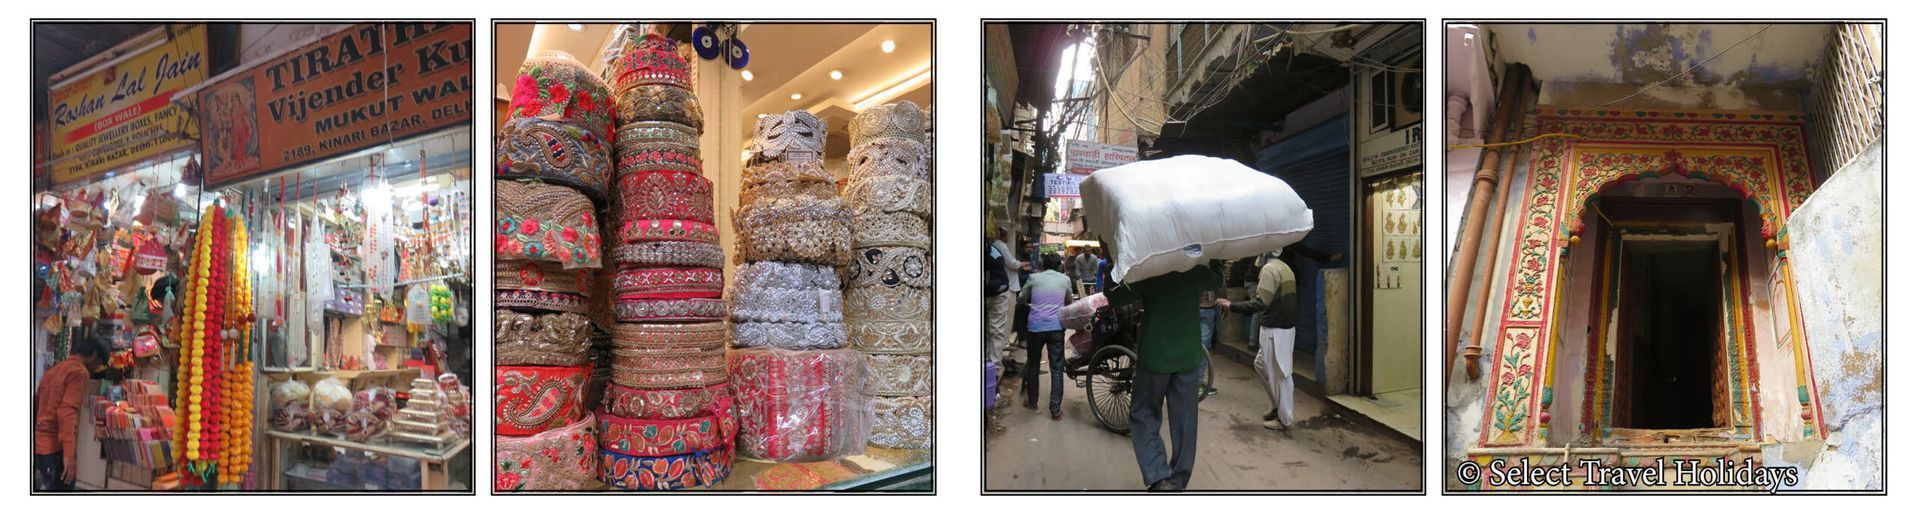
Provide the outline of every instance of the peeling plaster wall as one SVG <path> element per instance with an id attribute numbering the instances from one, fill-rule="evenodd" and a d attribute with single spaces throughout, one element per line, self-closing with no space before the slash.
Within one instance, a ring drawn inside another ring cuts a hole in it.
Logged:
<path id="1" fill-rule="evenodd" d="M 1750 40 L 1746 38 L 1768 26 L 1761 24 L 1505 24 L 1488 26 L 1497 39 L 1503 59 L 1528 64 L 1543 85 L 1540 105 L 1597 106 L 1624 98 L 1670 77 L 1675 78 L 1640 95 L 1611 105 L 1623 108 L 1652 108 L 1801 111 L 1811 83 L 1810 75 L 1822 53 L 1833 25 L 1775 24 Z"/>
<path id="2" fill-rule="evenodd" d="M 1816 456 L 1804 482 L 1811 489 L 1884 489 L 1883 448 L 1885 414 L 1883 254 L 1884 250 L 1883 187 L 1885 174 L 1881 158 L 1883 141 L 1877 141 L 1836 173 L 1787 219 L 1789 258 L 1807 337 L 1820 406 L 1828 432 L 1825 449 Z"/>

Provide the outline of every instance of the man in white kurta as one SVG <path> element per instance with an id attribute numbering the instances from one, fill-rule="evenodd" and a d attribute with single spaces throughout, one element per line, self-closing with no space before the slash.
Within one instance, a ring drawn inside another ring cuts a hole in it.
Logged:
<path id="1" fill-rule="evenodd" d="M 1225 299 L 1216 300 L 1216 304 L 1238 313 L 1259 316 L 1258 340 L 1260 345 L 1255 367 L 1265 383 L 1273 408 L 1264 418 L 1263 426 L 1271 430 L 1285 430 L 1294 422 L 1293 407 L 1292 355 L 1294 348 L 1298 314 L 1297 284 L 1293 270 L 1279 254 L 1269 257 L 1259 273 L 1259 279 L 1254 293 L 1247 301 L 1231 302 Z"/>

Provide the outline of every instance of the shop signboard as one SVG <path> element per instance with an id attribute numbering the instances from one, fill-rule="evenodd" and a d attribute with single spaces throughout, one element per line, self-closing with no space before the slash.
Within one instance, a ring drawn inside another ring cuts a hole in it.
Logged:
<path id="1" fill-rule="evenodd" d="M 1422 136 L 1420 125 L 1416 124 L 1367 139 L 1361 142 L 1359 154 L 1359 175 L 1365 177 L 1419 165 L 1421 161 Z"/>
<path id="2" fill-rule="evenodd" d="M 1065 161 L 1067 173 L 1077 175 L 1087 175 L 1099 170 L 1137 161 L 1137 150 L 1133 147 L 1067 139 Z"/>
<path id="3" fill-rule="evenodd" d="M 101 174 L 163 153 L 192 146 L 196 138 L 192 131 L 195 125 L 187 120 L 190 110 L 173 102 L 175 94 L 207 79 L 206 30 L 203 25 L 168 25 L 169 33 L 134 44 L 148 49 L 48 87 L 52 183 L 64 184 Z"/>
<path id="4" fill-rule="evenodd" d="M 473 105 L 473 45 L 471 23 L 386 23 L 354 25 L 239 73 L 200 92 L 200 111 L 205 135 L 201 145 L 209 184 L 225 184 L 261 173 L 336 156 L 471 121 Z"/>
<path id="5" fill-rule="evenodd" d="M 1048 173 L 1043 175 L 1045 183 L 1045 195 L 1050 198 L 1073 197 L 1080 197 L 1079 188 L 1080 182 L 1086 177 L 1085 175 L 1053 173 Z"/>

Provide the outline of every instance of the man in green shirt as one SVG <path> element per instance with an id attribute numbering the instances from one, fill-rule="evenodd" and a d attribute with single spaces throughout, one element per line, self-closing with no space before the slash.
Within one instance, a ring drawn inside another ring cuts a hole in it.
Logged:
<path id="1" fill-rule="evenodd" d="M 1204 373 L 1205 349 L 1200 343 L 1200 320 L 1195 314 L 1195 300 L 1220 284 L 1220 272 L 1212 266 L 1197 266 L 1188 270 L 1117 285 L 1107 292 L 1109 302 L 1116 305 L 1139 302 L 1142 308 L 1138 355 L 1132 386 L 1129 427 L 1137 462 L 1149 491 L 1179 491 L 1186 487 L 1193 471 L 1197 439 L 1199 389 Z M 1163 403 L 1172 447 L 1171 459 L 1160 436 Z"/>

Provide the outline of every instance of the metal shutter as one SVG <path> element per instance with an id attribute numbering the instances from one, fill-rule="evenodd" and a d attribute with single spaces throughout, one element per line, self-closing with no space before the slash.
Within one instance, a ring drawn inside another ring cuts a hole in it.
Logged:
<path id="1" fill-rule="evenodd" d="M 1347 120 L 1343 117 L 1326 122 L 1259 151 L 1256 168 L 1287 181 L 1314 213 L 1314 228 L 1302 242 L 1310 247 L 1326 254 L 1344 253 L 1342 260 L 1327 267 L 1348 268 L 1354 253 L 1349 234 L 1353 218 L 1350 162 Z M 1323 339 L 1320 317 L 1314 313 L 1321 313 L 1320 264 L 1307 259 L 1299 259 L 1292 264 L 1297 278 L 1300 317 L 1295 340 L 1309 343 L 1295 345 L 1296 351 L 1314 353 L 1317 345 L 1310 342 Z"/>

